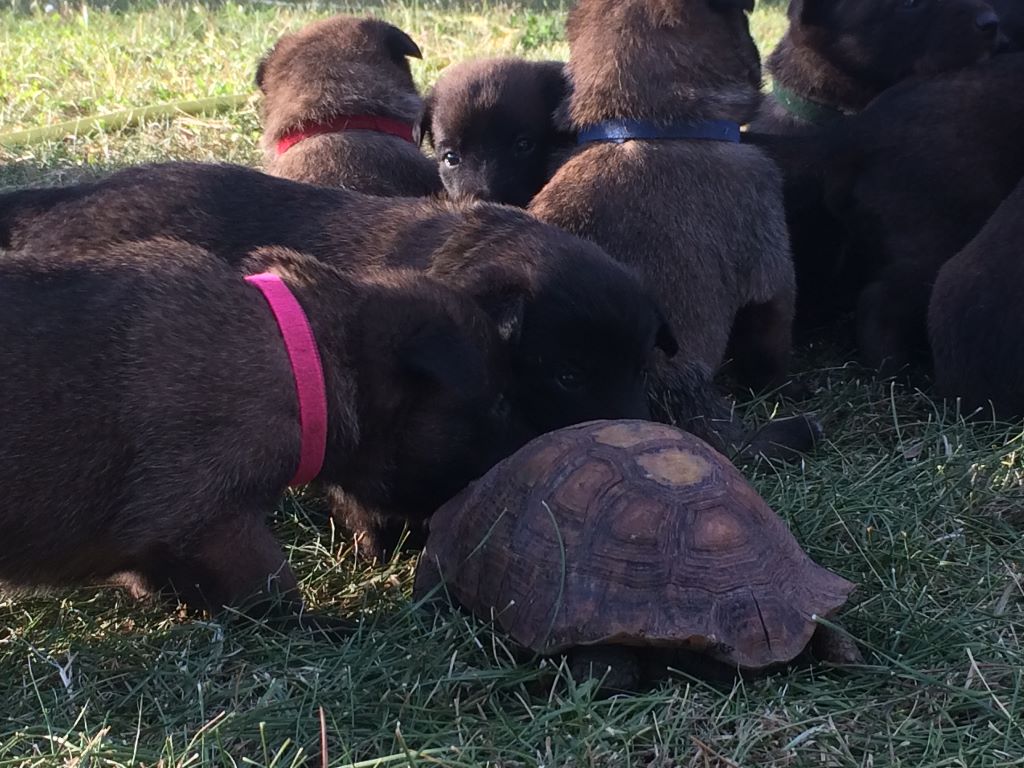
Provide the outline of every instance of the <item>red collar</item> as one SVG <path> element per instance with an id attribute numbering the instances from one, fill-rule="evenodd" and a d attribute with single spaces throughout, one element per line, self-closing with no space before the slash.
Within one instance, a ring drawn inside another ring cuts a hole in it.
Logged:
<path id="1" fill-rule="evenodd" d="M 320 474 L 325 455 L 327 438 L 327 406 L 323 370 L 313 331 L 301 306 L 286 284 L 276 274 L 264 273 L 244 278 L 262 292 L 270 307 L 278 324 L 292 367 L 298 399 L 301 440 L 298 467 L 289 485 L 298 486 L 311 482 Z"/>
<path id="2" fill-rule="evenodd" d="M 374 131 L 395 136 L 415 145 L 413 124 L 395 119 L 369 115 L 360 115 L 352 116 L 340 115 L 325 121 L 311 124 L 290 132 L 277 141 L 276 150 L 278 155 L 283 154 L 294 145 L 306 139 L 317 135 L 342 132 L 348 130 Z"/>

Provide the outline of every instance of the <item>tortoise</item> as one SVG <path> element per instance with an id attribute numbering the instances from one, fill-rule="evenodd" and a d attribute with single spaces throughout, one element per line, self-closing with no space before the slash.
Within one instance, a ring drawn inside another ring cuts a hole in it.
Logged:
<path id="1" fill-rule="evenodd" d="M 813 562 L 774 512 L 731 463 L 702 440 L 674 427 L 639 420 L 589 422 L 542 435 L 502 462 L 439 509 L 430 519 L 430 534 L 416 570 L 414 597 L 428 597 L 443 582 L 456 601 L 484 619 L 491 619 L 521 647 L 544 656 L 569 652 L 573 672 L 598 660 L 608 664 L 618 688 L 638 686 L 644 648 L 677 649 L 721 661 L 731 669 L 757 670 L 794 660 L 815 636 L 814 653 L 836 662 L 858 662 L 860 653 L 847 637 L 815 622 L 814 616 L 829 617 L 844 604 L 855 585 Z"/>

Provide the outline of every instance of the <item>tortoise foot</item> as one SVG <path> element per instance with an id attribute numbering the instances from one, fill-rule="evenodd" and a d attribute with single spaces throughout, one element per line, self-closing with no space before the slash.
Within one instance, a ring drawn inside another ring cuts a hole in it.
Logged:
<path id="1" fill-rule="evenodd" d="M 626 692 L 630 693 L 639 691 L 641 683 L 641 664 L 638 654 L 632 649 L 619 646 L 591 646 L 575 648 L 567 654 L 569 668 L 574 680 L 582 682 L 592 678 L 600 683 L 599 691 L 603 696 Z"/>
<path id="2" fill-rule="evenodd" d="M 839 665 L 859 665 L 865 663 L 863 656 L 855 642 L 849 635 L 823 625 L 819 624 L 812 637 L 810 648 L 812 655 L 819 660 Z"/>

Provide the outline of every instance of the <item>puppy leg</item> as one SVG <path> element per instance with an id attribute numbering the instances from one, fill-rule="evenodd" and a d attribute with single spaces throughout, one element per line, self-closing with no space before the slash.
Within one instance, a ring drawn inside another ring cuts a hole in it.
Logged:
<path id="1" fill-rule="evenodd" d="M 355 539 L 357 556 L 383 563 L 388 561 L 400 547 L 411 550 L 421 549 L 426 544 L 426 531 L 425 526 L 365 506 L 354 499 L 337 486 L 328 486 L 325 490 L 331 515 L 337 525 Z"/>
<path id="2" fill-rule="evenodd" d="M 283 551 L 261 515 L 244 513 L 224 518 L 212 524 L 190 542 L 188 548 L 159 560 L 142 571 L 150 584 L 163 584 L 187 603 L 205 607 L 213 614 L 219 614 L 226 606 L 241 609 L 246 615 L 267 620 L 277 627 L 312 629 L 343 632 L 354 626 L 347 622 L 305 614 L 296 579 Z"/>
<path id="3" fill-rule="evenodd" d="M 811 451 L 824 436 L 824 431 L 820 423 L 812 416 L 804 414 L 783 418 L 775 419 L 760 427 L 745 433 L 742 446 L 737 446 L 734 459 L 741 464 L 761 458 L 790 462 L 799 460 L 800 456 Z"/>
<path id="4" fill-rule="evenodd" d="M 673 425 L 690 432 L 704 440 L 721 452 L 728 453 L 730 445 L 742 435 L 743 430 L 735 418 L 729 405 L 716 390 L 710 371 L 703 363 L 678 361 L 662 362 L 653 373 L 648 388 L 648 398 L 652 419 Z"/>
<path id="5" fill-rule="evenodd" d="M 716 449 L 740 462 L 753 460 L 759 457 L 791 461 L 814 448 L 823 435 L 822 427 L 814 418 L 804 415 L 774 420 L 756 430 L 750 430 L 716 391 L 706 366 L 696 363 L 678 363 L 672 362 L 656 371 L 649 391 L 652 413 L 655 419 L 678 426 L 705 440 Z"/>
<path id="6" fill-rule="evenodd" d="M 875 282 L 867 286 L 861 293 L 858 301 L 856 322 L 858 347 L 864 364 L 877 370 L 883 375 L 891 375 L 913 362 L 927 346 L 926 316 L 932 284 L 912 264 L 898 264 L 890 268 Z"/>
<path id="7" fill-rule="evenodd" d="M 774 298 L 768 302 L 748 304 L 739 310 L 734 320 L 730 342 L 731 354 L 736 377 L 741 386 L 758 391 L 780 386 L 785 384 L 792 345 L 792 333 L 794 308 L 791 296 Z"/>

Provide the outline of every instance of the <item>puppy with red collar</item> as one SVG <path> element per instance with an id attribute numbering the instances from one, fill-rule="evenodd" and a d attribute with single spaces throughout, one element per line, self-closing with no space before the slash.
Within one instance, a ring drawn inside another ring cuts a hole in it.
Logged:
<path id="1" fill-rule="evenodd" d="M 13 589 L 56 588 L 116 579 L 141 591 L 172 590 L 191 605 L 216 611 L 228 605 L 266 612 L 268 602 L 285 611 L 270 614 L 293 625 L 303 610 L 296 579 L 266 521 L 287 485 L 316 481 L 338 485 L 361 503 L 399 509 L 432 509 L 507 452 L 502 445 L 507 410 L 502 407 L 505 358 L 494 324 L 474 302 L 417 271 L 384 269 L 355 277 L 284 248 L 260 248 L 238 269 L 198 247 L 164 237 L 58 259 L 48 250 L 23 249 L 0 260 L 0 310 L 6 331 L 0 350 L 0 396 L 5 408 L 0 424 L 0 585 Z"/>
<path id="2" fill-rule="evenodd" d="M 424 107 L 412 79 L 408 58 L 422 58 L 419 47 L 404 31 L 377 19 L 337 16 L 312 23 L 297 32 L 283 36 L 259 63 L 255 80 L 263 94 L 263 138 L 266 171 L 276 176 L 309 183 L 341 187 L 378 196 L 427 196 L 443 190 L 435 164 L 421 153 L 415 129 Z"/>

